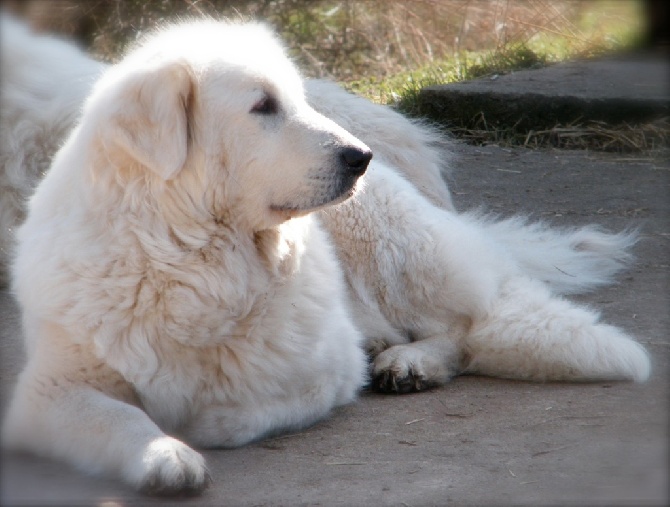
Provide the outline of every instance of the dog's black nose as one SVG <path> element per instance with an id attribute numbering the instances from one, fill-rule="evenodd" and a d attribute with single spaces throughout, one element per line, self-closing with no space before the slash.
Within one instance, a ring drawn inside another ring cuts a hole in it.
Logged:
<path id="1" fill-rule="evenodd" d="M 340 157 L 353 176 L 359 176 L 364 173 L 372 157 L 372 153 L 370 150 L 351 147 L 346 147 L 341 150 Z"/>

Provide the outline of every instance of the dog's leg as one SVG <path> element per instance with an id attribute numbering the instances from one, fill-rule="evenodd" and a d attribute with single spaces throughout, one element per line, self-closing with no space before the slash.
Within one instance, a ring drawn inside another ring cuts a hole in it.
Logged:
<path id="1" fill-rule="evenodd" d="M 504 284 L 497 299 L 493 304 L 486 318 L 474 322 L 470 333 L 466 338 L 466 354 L 471 359 L 464 372 L 510 378 L 540 381 L 560 380 L 577 381 L 602 380 L 628 380 L 643 381 L 648 378 L 650 371 L 650 361 L 644 348 L 616 327 L 598 322 L 598 315 L 565 300 L 553 297 L 542 283 L 527 278 L 517 277 Z"/>
<path id="2" fill-rule="evenodd" d="M 143 410 L 130 404 L 113 398 L 90 386 L 72 383 L 62 378 L 48 375 L 36 375 L 29 369 L 21 376 L 3 428 L 3 446 L 12 449 L 27 450 L 54 458 L 63 459 L 85 471 L 118 476 L 134 487 L 150 494 L 166 495 L 183 493 L 190 494 L 198 493 L 208 485 L 209 478 L 203 457 L 180 441 L 165 435 Z"/>
<path id="3" fill-rule="evenodd" d="M 372 363 L 372 387 L 383 392 L 403 393 L 418 391 L 445 384 L 454 376 L 460 372 L 461 362 L 461 345 L 443 334 L 407 344 L 392 346 L 379 354 Z"/>

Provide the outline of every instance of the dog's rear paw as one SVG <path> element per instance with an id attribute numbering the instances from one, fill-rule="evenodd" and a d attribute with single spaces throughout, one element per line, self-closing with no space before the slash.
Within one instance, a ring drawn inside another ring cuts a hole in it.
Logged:
<path id="1" fill-rule="evenodd" d="M 376 391 L 392 393 L 405 393 L 419 391 L 445 384 L 453 374 L 449 372 L 446 364 L 440 364 L 440 361 L 411 345 L 396 345 L 384 351 L 377 356 L 372 365 L 372 386 Z"/>
<path id="2" fill-rule="evenodd" d="M 211 479 L 207 470 L 204 459 L 200 454 L 181 442 L 171 437 L 163 437 L 152 442 L 142 455 L 142 472 L 139 487 L 140 491 L 146 494 L 160 496 L 185 495 L 197 495 L 209 486 Z"/>
<path id="3" fill-rule="evenodd" d="M 427 389 L 436 385 L 427 381 L 425 377 L 410 370 L 406 376 L 398 376 L 396 372 L 386 370 L 374 376 L 372 380 L 372 388 L 380 392 L 395 393 L 401 394 L 419 391 Z"/>

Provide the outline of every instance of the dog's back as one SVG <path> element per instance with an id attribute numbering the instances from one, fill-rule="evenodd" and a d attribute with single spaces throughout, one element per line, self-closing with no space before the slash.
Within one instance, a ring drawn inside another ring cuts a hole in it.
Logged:
<path id="1" fill-rule="evenodd" d="M 51 157 L 75 122 L 84 99 L 105 65 L 95 61 L 72 44 L 50 36 L 38 36 L 17 20 L 2 13 L 0 17 L 0 114 L 0 192 L 2 196 L 0 203 L 0 287 L 7 282 L 7 265 L 11 252 L 14 230 L 24 218 L 25 202 L 30 196 L 36 183 L 47 170 L 50 164 Z"/>

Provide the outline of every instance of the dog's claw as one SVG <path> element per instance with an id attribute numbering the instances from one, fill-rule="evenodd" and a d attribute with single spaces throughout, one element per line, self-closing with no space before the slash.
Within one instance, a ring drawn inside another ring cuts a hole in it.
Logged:
<path id="1" fill-rule="evenodd" d="M 377 392 L 402 394 L 420 391 L 430 388 L 433 385 L 427 381 L 422 375 L 418 375 L 410 370 L 406 376 L 400 377 L 396 376 L 393 372 L 387 370 L 380 373 L 373 378 L 372 386 Z"/>

